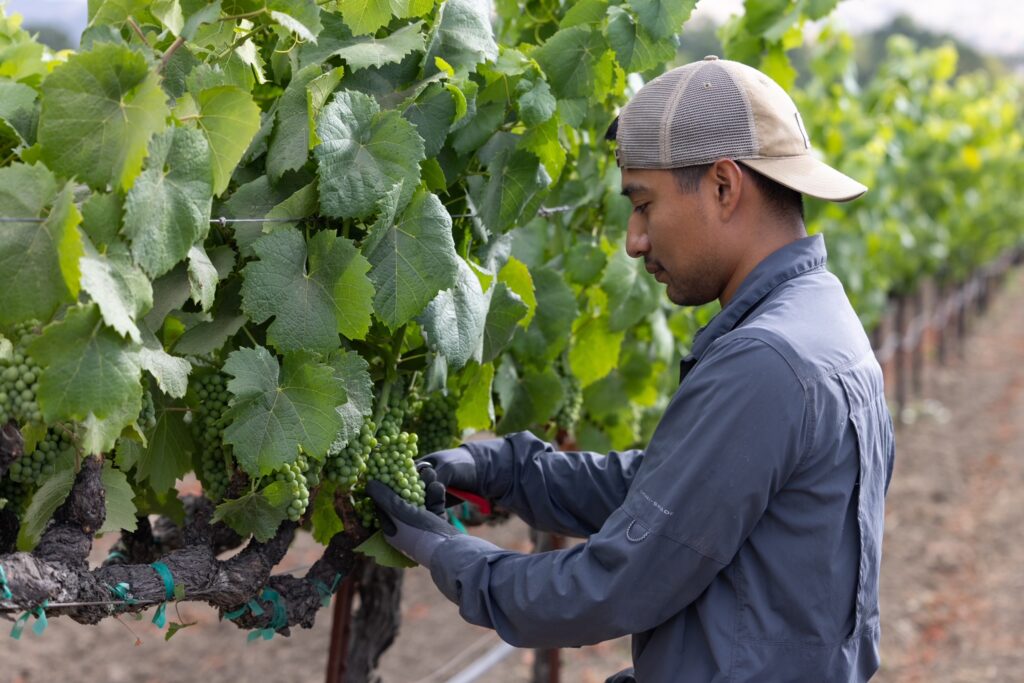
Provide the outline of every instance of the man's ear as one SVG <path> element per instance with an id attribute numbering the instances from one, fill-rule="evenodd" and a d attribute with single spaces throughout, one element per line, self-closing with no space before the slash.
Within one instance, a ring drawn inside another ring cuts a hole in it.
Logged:
<path id="1" fill-rule="evenodd" d="M 708 179 L 714 191 L 714 203 L 720 219 L 723 223 L 731 219 L 737 208 L 744 189 L 744 182 L 746 178 L 740 166 L 735 161 L 728 159 L 722 159 L 713 163 L 708 172 Z"/>

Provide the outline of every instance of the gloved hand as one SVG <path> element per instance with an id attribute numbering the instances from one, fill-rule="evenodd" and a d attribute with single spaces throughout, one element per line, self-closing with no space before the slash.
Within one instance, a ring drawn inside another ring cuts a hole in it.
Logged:
<path id="1" fill-rule="evenodd" d="M 476 462 L 467 449 L 459 447 L 452 449 L 438 451 L 427 455 L 420 460 L 430 465 L 435 470 L 437 479 L 445 488 L 451 487 L 478 494 L 478 483 Z M 460 504 L 462 500 L 447 493 L 446 500 L 448 507 Z"/>
<path id="2" fill-rule="evenodd" d="M 442 519 L 446 519 L 446 509 L 445 500 L 446 498 L 445 487 L 441 482 L 437 481 L 437 476 L 436 472 L 428 462 L 422 461 L 416 462 L 416 468 L 419 475 L 424 484 L 425 490 L 425 508 Z"/>
<path id="3" fill-rule="evenodd" d="M 405 501 L 387 485 L 377 480 L 372 480 L 367 483 L 365 492 L 377 505 L 383 532 L 392 546 L 416 562 L 429 568 L 431 558 L 438 547 L 444 542 L 459 535 L 458 531 L 433 513 Z"/>

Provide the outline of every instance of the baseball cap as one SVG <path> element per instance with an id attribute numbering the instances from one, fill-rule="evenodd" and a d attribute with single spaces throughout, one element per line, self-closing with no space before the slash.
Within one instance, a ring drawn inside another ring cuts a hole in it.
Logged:
<path id="1" fill-rule="evenodd" d="M 622 110 L 615 124 L 616 154 L 620 167 L 640 169 L 666 169 L 710 163 L 723 157 L 739 161 L 786 187 L 817 198 L 839 202 L 855 199 L 867 191 L 867 187 L 816 158 L 799 112 L 789 95 L 773 80 L 759 71 L 742 63 L 709 56 L 702 60 L 672 69 L 645 84 Z"/>

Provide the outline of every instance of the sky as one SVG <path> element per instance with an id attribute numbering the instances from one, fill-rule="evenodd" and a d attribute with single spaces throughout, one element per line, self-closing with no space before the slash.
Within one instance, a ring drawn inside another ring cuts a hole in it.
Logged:
<path id="1" fill-rule="evenodd" d="M 936 31 L 950 33 L 983 52 L 1010 55 L 1024 53 L 1024 1 L 1015 0 L 843 0 L 833 15 L 838 23 L 854 33 L 869 30 L 886 23 L 896 14 L 903 13 L 912 17 L 921 25 Z M 55 23 L 75 38 L 80 34 L 86 23 L 86 0 L 6 0 L 7 11 L 23 14 L 28 24 Z M 693 18 L 707 16 L 719 23 L 731 14 L 742 10 L 743 0 L 700 0 Z"/>

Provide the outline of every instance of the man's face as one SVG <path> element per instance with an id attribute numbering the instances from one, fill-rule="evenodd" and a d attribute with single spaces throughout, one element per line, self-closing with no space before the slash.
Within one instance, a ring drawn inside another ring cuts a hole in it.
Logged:
<path id="1" fill-rule="evenodd" d="M 622 193 L 630 199 L 633 209 L 628 225 L 626 248 L 631 257 L 644 259 L 646 268 L 660 282 L 666 285 L 669 299 L 679 305 L 702 305 L 719 297 L 723 287 L 712 225 L 708 218 L 713 208 L 713 190 L 708 179 L 703 179 L 697 192 L 688 193 L 681 190 L 672 172 L 668 170 L 622 169 Z"/>

